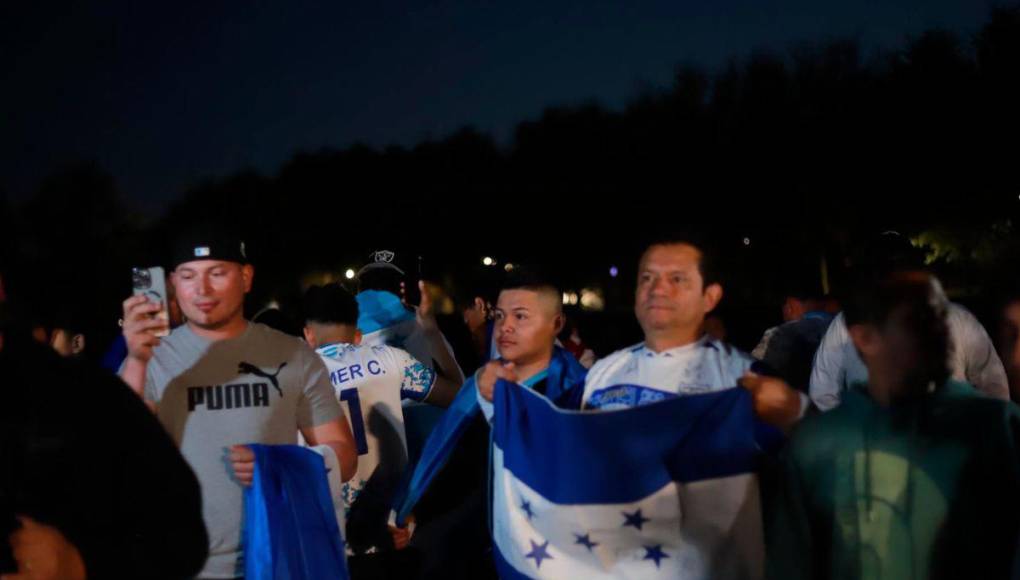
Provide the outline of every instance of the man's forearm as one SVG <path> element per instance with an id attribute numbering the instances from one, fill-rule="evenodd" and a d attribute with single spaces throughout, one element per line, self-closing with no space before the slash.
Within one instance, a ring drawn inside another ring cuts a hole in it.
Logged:
<path id="1" fill-rule="evenodd" d="M 450 406 L 457 395 L 462 384 L 453 381 L 438 373 L 437 373 L 434 384 L 424 402 L 437 407 L 446 408 Z"/>
<path id="2" fill-rule="evenodd" d="M 341 481 L 346 482 L 356 474 L 358 457 L 356 445 L 348 423 L 344 416 L 313 427 L 301 428 L 300 431 L 309 447 L 324 446 L 329 447 L 335 455 L 340 467 Z"/>
<path id="3" fill-rule="evenodd" d="M 146 376 L 147 364 L 132 357 L 127 357 L 119 374 L 121 379 L 139 396 L 144 398 L 144 389 Z"/>
<path id="4" fill-rule="evenodd" d="M 429 347 L 430 353 L 437 366 L 437 372 L 457 386 L 462 385 L 465 379 L 464 375 L 442 334 L 438 329 L 433 329 L 425 332 Z"/>
<path id="5" fill-rule="evenodd" d="M 339 441 L 327 441 L 320 444 L 331 448 L 336 456 L 340 465 L 341 476 L 341 480 L 345 482 L 349 481 L 355 474 L 357 470 L 357 455 L 353 450 Z"/>

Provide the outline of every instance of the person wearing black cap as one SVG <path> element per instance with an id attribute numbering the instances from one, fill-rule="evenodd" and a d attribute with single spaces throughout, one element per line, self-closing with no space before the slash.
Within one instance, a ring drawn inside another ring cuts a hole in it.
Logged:
<path id="1" fill-rule="evenodd" d="M 434 371 L 444 384 L 457 386 L 453 388 L 436 389 L 430 398 L 431 406 L 408 400 L 404 405 L 409 457 L 412 463 L 416 461 L 422 446 L 441 414 L 441 410 L 432 405 L 444 407 L 450 403 L 465 380 L 463 372 L 455 357 L 453 350 L 438 326 L 430 296 L 423 281 L 418 282 L 421 300 L 416 308 L 408 307 L 403 297 L 407 278 L 404 269 L 399 266 L 396 253 L 388 250 L 379 250 L 371 254 L 369 263 L 358 272 L 357 277 L 359 292 L 356 297 L 359 308 L 358 328 L 363 335 L 362 344 L 369 346 L 384 345 L 402 349 Z"/>
<path id="2" fill-rule="evenodd" d="M 254 454 L 245 444 L 297 444 L 298 430 L 310 445 L 330 449 L 339 461 L 343 481 L 356 472 L 357 452 L 352 434 L 333 392 L 327 370 L 317 355 L 300 340 L 243 318 L 243 297 L 251 288 L 254 272 L 241 241 L 220 234 L 200 233 L 182 238 L 175 253 L 171 281 L 187 322 L 162 339 L 155 336 L 161 322 L 151 317 L 161 307 L 137 296 L 124 301 L 123 329 L 129 354 L 119 373 L 126 383 L 149 404 L 195 471 L 202 486 L 203 511 L 210 538 L 210 556 L 200 576 L 207 578 L 232 578 L 240 576 L 243 565 L 241 534 L 243 506 L 242 486 L 251 485 L 254 469 Z"/>
<path id="3" fill-rule="evenodd" d="M 363 343 L 369 346 L 383 344 L 407 350 L 411 355 L 435 370 L 442 376 L 459 385 L 464 382 L 464 375 L 454 356 L 453 350 L 439 329 L 424 281 L 417 282 L 422 301 L 417 308 L 408 308 L 402 297 L 407 277 L 404 270 L 396 264 L 396 255 L 393 251 L 381 250 L 372 253 L 370 263 L 361 268 L 357 275 L 359 292 L 356 296 L 360 311 L 358 327 L 363 334 Z"/>

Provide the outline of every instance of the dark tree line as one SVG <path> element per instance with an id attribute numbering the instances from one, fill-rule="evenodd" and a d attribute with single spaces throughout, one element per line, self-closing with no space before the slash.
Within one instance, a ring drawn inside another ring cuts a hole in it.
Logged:
<path id="1" fill-rule="evenodd" d="M 72 168 L 47 180 L 29 202 L 20 207 L 0 200 L 10 263 L 26 264 L 87 294 L 97 313 L 107 316 L 127 290 L 126 268 L 135 263 L 160 260 L 174 231 L 197 218 L 237 227 L 248 240 L 259 265 L 256 302 L 296 294 L 296 281 L 312 270 L 336 270 L 360 263 L 375 248 L 409 249 L 426 257 L 429 273 L 438 278 L 477 263 L 479 255 L 492 254 L 503 260 L 557 264 L 568 284 L 604 284 L 611 308 L 626 311 L 634 258 L 642 242 L 653 234 L 699 230 L 721 240 L 734 279 L 728 305 L 765 322 L 774 315 L 778 282 L 797 275 L 818 278 L 823 258 L 835 291 L 854 260 L 857 241 L 863 234 L 892 228 L 911 236 L 933 227 L 992 230 L 1008 241 L 1020 196 L 1020 72 L 1020 8 L 1001 8 L 970 38 L 937 30 L 924 33 L 897 50 L 869 53 L 851 39 L 801 46 L 784 53 L 760 52 L 715 71 L 680 65 L 671 86 L 641 94 L 620 111 L 594 103 L 548 108 L 539 118 L 520 123 L 506 147 L 471 128 L 409 148 L 357 146 L 298 153 L 271 176 L 248 171 L 203 183 L 188 190 L 154 223 L 129 213 L 110 176 L 91 164 Z M 609 265 L 621 267 L 620 280 L 609 280 Z"/>

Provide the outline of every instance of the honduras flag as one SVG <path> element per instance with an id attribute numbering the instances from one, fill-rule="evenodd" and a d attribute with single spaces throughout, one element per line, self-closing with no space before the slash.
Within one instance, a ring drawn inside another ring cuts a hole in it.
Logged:
<path id="1" fill-rule="evenodd" d="M 447 463 L 455 448 L 473 420 L 481 414 L 475 377 L 471 377 L 465 383 L 427 440 L 419 461 L 403 482 L 401 487 L 395 495 L 393 519 L 397 525 L 403 525 L 415 506 Z M 550 363 L 543 376 L 546 383 L 546 396 L 567 408 L 579 408 L 587 369 L 580 365 L 571 353 L 560 347 L 555 347 Z"/>
<path id="2" fill-rule="evenodd" d="M 758 453 L 750 395 L 742 388 L 670 399 L 636 408 L 612 411 L 582 412 L 559 410 L 545 398 L 518 385 L 498 381 L 495 394 L 493 469 L 493 532 L 498 570 L 502 578 L 598 579 L 607 578 L 761 578 L 763 571 L 764 553 L 758 484 L 753 471 Z"/>

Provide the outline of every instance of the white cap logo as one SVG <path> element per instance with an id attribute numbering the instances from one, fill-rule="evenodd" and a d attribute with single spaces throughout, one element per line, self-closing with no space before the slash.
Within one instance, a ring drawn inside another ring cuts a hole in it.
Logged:
<path id="1" fill-rule="evenodd" d="M 206 257 L 210 255 L 210 248 L 206 246 L 194 247 L 194 257 Z"/>
<path id="2" fill-rule="evenodd" d="M 391 263 L 395 256 L 394 252 L 385 250 L 381 250 L 374 253 L 374 263 Z"/>

